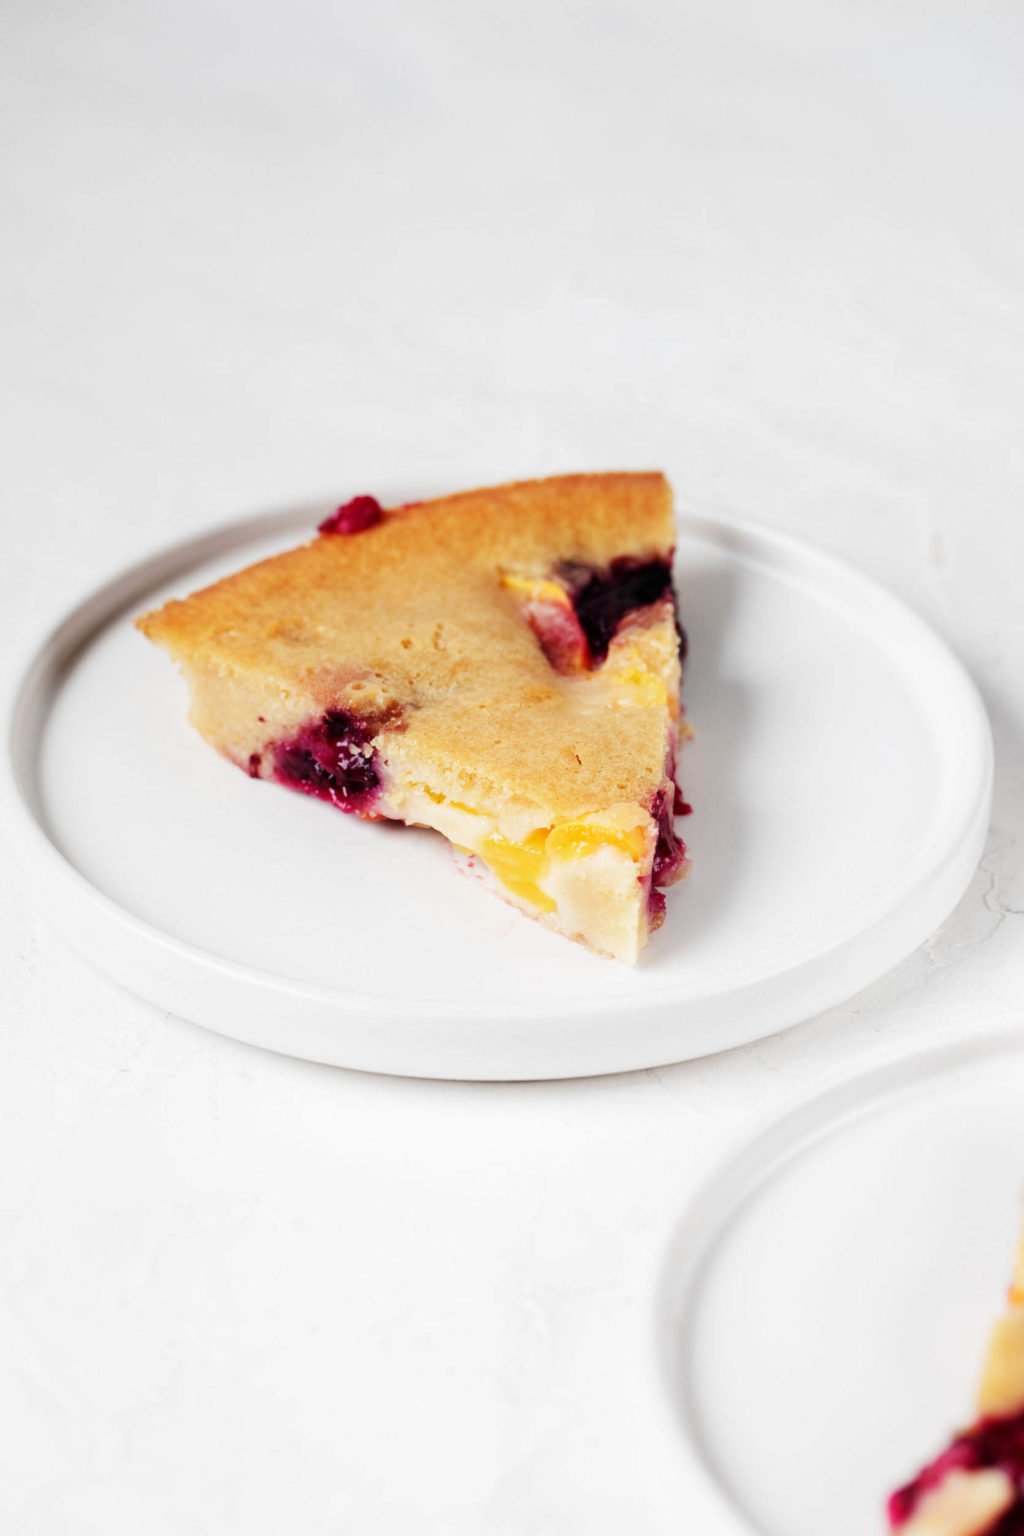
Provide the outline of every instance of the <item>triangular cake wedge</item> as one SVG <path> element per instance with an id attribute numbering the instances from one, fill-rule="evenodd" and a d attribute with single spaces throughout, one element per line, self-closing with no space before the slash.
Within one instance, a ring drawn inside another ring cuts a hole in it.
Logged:
<path id="1" fill-rule="evenodd" d="M 975 1424 L 954 1439 L 950 1446 L 913 1481 L 893 1495 L 889 1503 L 890 1528 L 904 1536 L 1019 1536 L 1024 1530 L 1024 1238 L 1022 1234 L 1008 1306 L 992 1333 L 978 1394 Z"/>
<path id="2" fill-rule="evenodd" d="M 565 475 L 386 509 L 360 496 L 326 520 L 313 540 L 142 617 L 138 626 L 178 662 L 192 689 L 192 722 L 207 740 L 255 779 L 276 780 L 366 817 L 386 817 L 435 829 L 490 870 L 499 893 L 540 922 L 615 958 L 632 963 L 664 915 L 663 889 L 688 868 L 672 819 L 680 804 L 674 778 L 679 722 L 680 638 L 671 572 L 675 533 L 670 487 L 660 474 Z"/>

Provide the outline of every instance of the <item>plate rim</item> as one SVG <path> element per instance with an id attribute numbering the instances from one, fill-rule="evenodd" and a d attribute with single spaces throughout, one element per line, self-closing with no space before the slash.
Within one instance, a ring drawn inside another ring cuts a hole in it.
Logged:
<path id="1" fill-rule="evenodd" d="M 235 960 L 166 932 L 101 890 L 65 856 L 37 815 L 25 777 L 25 761 L 36 761 L 53 678 L 121 611 L 153 588 L 241 545 L 312 527 L 330 501 L 319 499 L 248 515 L 160 547 L 129 562 L 62 612 L 39 626 L 12 667 L 2 702 L 4 749 L 0 763 L 0 808 L 29 878 L 66 903 L 77 903 L 109 926 L 196 971 L 328 1008 L 340 1019 L 359 1014 L 377 1019 L 409 1016 L 477 1024 L 523 1022 L 522 1004 L 490 1001 L 423 999 L 412 1005 L 386 996 L 309 982 Z M 942 915 L 952 909 L 973 873 L 989 821 L 994 761 L 991 728 L 976 684 L 945 640 L 916 612 L 870 576 L 809 542 L 746 518 L 683 507 L 683 539 L 709 542 L 750 567 L 795 567 L 805 589 L 849 609 L 869 604 L 912 638 L 942 670 L 945 705 L 964 726 L 957 739 L 969 746 L 957 768 L 963 804 L 948 834 L 929 838 L 901 882 L 881 895 L 878 902 L 817 946 L 769 967 L 755 961 L 747 971 L 733 971 L 727 988 L 713 976 L 700 987 L 681 992 L 677 982 L 649 988 L 638 1002 L 637 1012 L 649 1015 L 682 1006 L 691 1009 L 773 983 L 838 956 L 864 935 L 890 926 L 917 903 L 938 878 L 963 865 Z M 604 1068 L 587 1065 L 580 1072 L 628 1070 L 708 1052 L 703 1048 L 695 1053 L 674 1049 L 654 1059 L 649 1052 Z M 563 999 L 551 1010 L 561 1021 L 587 1019 L 599 1009 L 590 993 L 578 999 Z M 733 1034 L 709 1049 L 724 1049 L 786 1026 L 786 1022 Z M 877 977 L 920 943 L 936 925 L 931 916 L 912 943 L 900 945 L 900 956 L 871 973 Z M 244 1039 L 235 1029 L 222 1032 Z"/>

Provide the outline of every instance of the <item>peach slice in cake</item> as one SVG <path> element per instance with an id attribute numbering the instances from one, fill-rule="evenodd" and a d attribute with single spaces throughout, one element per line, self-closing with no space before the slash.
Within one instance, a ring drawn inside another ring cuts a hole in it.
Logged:
<path id="1" fill-rule="evenodd" d="M 523 482 L 385 510 L 365 495 L 339 508 L 310 543 L 259 563 L 138 620 L 139 627 L 178 662 L 192 689 L 192 721 L 205 738 L 255 779 L 275 780 L 367 818 L 386 817 L 435 829 L 487 867 L 500 894 L 545 925 L 616 958 L 632 963 L 664 915 L 663 889 L 686 872 L 685 848 L 675 835 L 675 759 L 679 728 L 680 640 L 672 578 L 674 523 L 670 488 L 660 474 L 597 474 Z"/>
<path id="2" fill-rule="evenodd" d="M 889 1501 L 890 1528 L 904 1536 L 1021 1536 L 1024 1531 L 1024 1240 L 1022 1236 L 1007 1309 L 993 1331 L 978 1394 L 976 1421 L 910 1483 L 896 1492 Z"/>

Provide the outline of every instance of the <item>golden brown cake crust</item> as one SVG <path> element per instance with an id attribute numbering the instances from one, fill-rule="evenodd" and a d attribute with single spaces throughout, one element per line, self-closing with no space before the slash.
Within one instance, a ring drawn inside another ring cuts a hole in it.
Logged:
<path id="1" fill-rule="evenodd" d="M 274 696 L 275 717 L 296 724 L 332 706 L 370 714 L 396 703 L 404 713 L 401 727 L 383 729 L 375 740 L 386 759 L 390 744 L 403 756 L 429 765 L 441 780 L 480 795 L 542 806 L 557 817 L 574 817 L 619 802 L 649 800 L 665 773 L 666 719 L 664 705 L 635 703 L 612 708 L 602 668 L 581 676 L 563 676 L 552 668 L 501 576 L 510 573 L 541 577 L 566 560 L 602 569 L 624 554 L 639 559 L 668 557 L 675 543 L 671 491 L 662 474 L 572 475 L 500 486 L 390 510 L 380 524 L 353 535 L 327 535 L 249 568 L 138 620 L 143 633 L 169 651 L 193 677 L 217 680 L 242 700 Z M 196 716 L 196 723 L 218 746 L 216 724 Z M 253 746 L 260 735 L 253 712 Z"/>

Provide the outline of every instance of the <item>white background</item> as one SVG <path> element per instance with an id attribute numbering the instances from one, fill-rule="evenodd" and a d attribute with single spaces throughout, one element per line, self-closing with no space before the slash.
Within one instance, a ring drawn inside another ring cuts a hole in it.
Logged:
<path id="1" fill-rule="evenodd" d="M 997 737 L 997 788 L 990 848 L 968 896 L 946 927 L 894 974 L 842 1008 L 776 1039 L 717 1060 L 610 1080 L 523 1087 L 426 1084 L 359 1077 L 263 1055 L 166 1017 L 101 980 L 51 939 L 5 858 L 0 881 L 0 1521 L 5 1532 L 110 1536 L 302 1532 L 612 1536 L 685 1530 L 675 1423 L 654 1374 L 653 1289 L 688 1199 L 721 1150 L 819 1081 L 938 1035 L 1016 1024 L 1024 997 L 1024 495 L 1024 92 L 1024 13 L 1006 3 L 579 4 L 69 3 L 14 0 L 3 11 L 0 76 L 4 227 L 0 247 L 0 605 L 4 670 L 36 627 L 124 563 L 222 519 L 292 501 L 420 481 L 427 490 L 581 467 L 665 467 L 686 508 L 733 511 L 806 536 L 886 581 L 952 641 L 982 687 Z"/>

